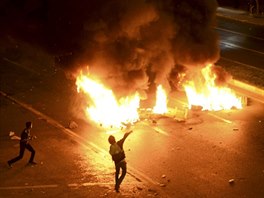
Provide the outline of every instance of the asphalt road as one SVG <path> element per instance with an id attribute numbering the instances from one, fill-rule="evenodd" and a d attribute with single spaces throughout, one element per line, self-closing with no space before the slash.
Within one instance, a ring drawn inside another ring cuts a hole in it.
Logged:
<path id="1" fill-rule="evenodd" d="M 232 20 L 222 17 L 218 17 L 216 30 L 219 34 L 220 41 L 221 57 L 217 63 L 219 65 L 220 65 L 233 75 L 234 78 L 259 87 L 264 88 L 263 78 L 264 72 L 264 26 L 260 25 L 252 24 L 237 20 Z"/>
<path id="2" fill-rule="evenodd" d="M 108 133 L 103 128 L 92 123 L 84 117 L 83 112 L 81 95 L 77 93 L 74 79 L 67 78 L 62 70 L 54 66 L 54 58 L 37 48 L 23 42 L 11 38 L 1 41 L 1 51 L 0 68 L 1 76 L 0 115 L 0 193 L 1 197 L 128 197 L 231 197 L 262 198 L 264 194 L 264 113 L 264 104 L 250 99 L 247 107 L 241 110 L 233 110 L 217 112 L 203 112 L 189 111 L 186 121 L 182 122 L 167 116 L 154 116 L 144 115 L 140 121 L 133 126 L 133 132 L 128 138 L 124 146 L 127 155 L 128 167 L 128 174 L 121 187 L 121 193 L 117 195 L 113 190 L 114 182 L 114 166 L 108 153 L 109 145 L 107 141 Z M 234 68 L 249 65 L 249 70 L 256 68 L 261 78 L 263 58 L 263 40 L 257 35 L 248 35 L 248 32 L 241 32 L 223 27 L 219 27 L 221 39 L 222 57 L 220 63 L 224 62 Z M 18 141 L 9 138 L 9 132 L 14 131 L 18 136 L 28 120 L 33 121 L 34 125 L 32 131 L 38 138 L 31 142 L 36 151 L 36 160 L 39 165 L 32 167 L 27 165 L 29 153 L 20 161 L 16 163 L 12 169 L 8 168 L 6 162 L 18 154 Z M 171 97 L 170 105 L 180 107 L 184 98 L 180 92 L 174 92 Z M 73 121 L 78 124 L 77 128 L 69 129 L 69 124 Z M 120 139 L 125 131 L 121 130 L 114 135 Z"/>
<path id="3" fill-rule="evenodd" d="M 218 25 L 217 29 L 220 36 L 221 58 L 223 58 L 235 61 L 245 65 L 248 65 L 254 67 L 263 69 L 264 61 L 263 63 L 264 57 L 264 35 L 263 37 L 264 30 L 264 26 L 248 25 L 249 24 L 239 25 L 230 24 L 224 19 L 218 19 Z"/>
<path id="4" fill-rule="evenodd" d="M 83 121 L 78 122 L 79 118 L 73 113 L 73 99 L 76 93 L 76 89 L 74 83 L 65 79 L 64 73 L 49 65 L 38 65 L 31 68 L 27 65 L 20 65 L 8 62 L 2 59 L 1 66 L 1 124 L 1 155 L 0 194 L 4 197 L 101 197 L 116 197 L 116 193 L 113 189 L 114 185 L 114 165 L 109 155 L 106 151 L 102 153 L 102 146 L 105 150 L 108 145 L 105 132 L 98 128 L 92 126 L 88 123 Z M 34 167 L 26 165 L 30 154 L 26 152 L 25 157 L 20 161 L 16 163 L 12 169 L 8 168 L 6 161 L 18 155 L 19 149 L 19 140 L 12 140 L 8 132 L 13 131 L 19 136 L 22 129 L 24 128 L 25 122 L 30 120 L 34 122 L 33 126 L 32 133 L 38 137 L 32 144 L 36 151 L 36 160 L 39 164 Z M 157 193 L 155 186 L 147 185 L 134 176 L 128 173 L 120 197 L 132 197 L 130 196 L 142 197 L 146 195 L 155 196 Z M 72 120 L 81 125 L 74 132 L 67 128 Z M 103 142 L 98 148 L 91 138 L 92 133 L 97 136 L 93 137 L 99 139 Z M 3 95 L 7 92 L 8 96 Z"/>
<path id="5" fill-rule="evenodd" d="M 107 197 L 251 197 L 263 197 L 264 171 L 264 124 L 264 105 L 250 100 L 249 105 L 242 110 L 223 111 L 214 113 L 189 111 L 188 118 L 184 123 L 169 117 L 153 117 L 146 116 L 133 127 L 133 132 L 125 144 L 129 173 L 125 179 L 118 196 L 113 190 L 114 180 L 114 166 L 108 153 L 107 131 L 85 119 L 82 114 L 81 103 L 82 97 L 77 93 L 74 81 L 66 78 L 63 71 L 55 67 L 52 63 L 53 58 L 41 51 L 23 43 L 19 43 L 19 47 L 13 50 L 9 57 L 1 57 L 1 129 L 0 150 L 1 167 L 0 181 L 1 179 L 0 194 L 5 197 Z M 36 160 L 39 164 L 34 167 L 27 166 L 28 152 L 24 159 L 16 163 L 12 169 L 7 168 L 6 161 L 18 154 L 18 141 L 10 139 L 9 132 L 13 131 L 19 134 L 27 120 L 32 120 L 34 124 L 33 132 L 39 137 L 32 144 L 36 150 Z M 181 93 L 173 93 L 171 105 L 180 106 L 179 99 L 183 100 Z M 77 122 L 78 127 L 69 131 L 68 127 L 71 121 Z M 117 138 L 122 137 L 123 131 L 116 133 Z"/>

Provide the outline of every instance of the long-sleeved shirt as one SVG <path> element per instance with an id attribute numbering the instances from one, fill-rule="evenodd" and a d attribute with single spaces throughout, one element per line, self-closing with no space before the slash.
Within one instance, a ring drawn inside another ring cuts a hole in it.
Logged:
<path id="1" fill-rule="evenodd" d="M 21 135 L 21 139 L 20 142 L 23 143 L 27 144 L 31 138 L 30 131 L 31 130 L 26 128 L 22 131 Z"/>
<path id="2" fill-rule="evenodd" d="M 125 160 L 125 153 L 123 149 L 123 145 L 125 140 L 130 133 L 126 133 L 122 139 L 113 144 L 111 144 L 109 152 L 111 155 L 113 160 L 116 164 L 124 160 Z"/>

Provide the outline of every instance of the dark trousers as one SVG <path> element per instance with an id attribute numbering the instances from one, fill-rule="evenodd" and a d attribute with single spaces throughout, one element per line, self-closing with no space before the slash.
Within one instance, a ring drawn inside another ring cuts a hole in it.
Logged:
<path id="1" fill-rule="evenodd" d="M 116 182 L 115 187 L 117 189 L 119 189 L 119 187 L 121 184 L 126 174 L 127 170 L 126 161 L 122 161 L 120 162 L 115 164 L 116 171 L 115 174 L 115 184 Z M 119 178 L 120 169 L 122 169 L 122 173 L 120 177 Z"/>
<path id="2" fill-rule="evenodd" d="M 35 154 L 35 151 L 32 146 L 28 143 L 21 143 L 20 141 L 20 151 L 18 156 L 8 161 L 9 164 L 12 164 L 23 158 L 25 149 L 29 150 L 31 152 L 31 156 L 29 162 L 33 162 Z"/>

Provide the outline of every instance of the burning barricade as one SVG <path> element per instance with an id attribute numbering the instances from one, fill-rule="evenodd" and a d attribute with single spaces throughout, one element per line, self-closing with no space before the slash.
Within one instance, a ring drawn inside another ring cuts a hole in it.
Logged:
<path id="1" fill-rule="evenodd" d="M 99 124 L 103 127 L 118 128 L 125 128 L 129 124 L 133 124 L 143 119 L 152 120 L 153 125 L 162 117 L 167 117 L 172 118 L 178 121 L 185 121 L 189 115 L 189 110 L 196 111 L 216 111 L 230 109 L 234 108 L 241 109 L 243 105 L 244 98 L 235 94 L 231 89 L 226 86 L 217 86 L 216 81 L 217 75 L 212 71 L 212 65 L 208 65 L 202 69 L 197 76 L 192 76 L 192 79 L 184 81 L 183 85 L 188 104 L 181 103 L 168 106 L 168 94 L 161 84 L 157 86 L 155 99 L 156 99 L 154 107 L 144 108 L 140 108 L 140 96 L 138 92 L 125 97 L 121 97 L 117 99 L 113 91 L 109 88 L 105 86 L 99 81 L 89 75 L 85 75 L 81 71 L 77 77 L 76 83 L 78 92 L 81 91 L 86 94 L 89 104 L 86 108 L 85 111 L 87 118 Z M 181 100 L 177 98 L 173 100 Z"/>

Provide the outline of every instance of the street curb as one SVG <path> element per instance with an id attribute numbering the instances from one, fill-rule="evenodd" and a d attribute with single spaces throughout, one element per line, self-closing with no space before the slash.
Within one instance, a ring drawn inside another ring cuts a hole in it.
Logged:
<path id="1" fill-rule="evenodd" d="M 264 103 L 264 89 L 259 88 L 255 86 L 245 83 L 234 79 L 230 81 L 229 84 L 232 88 L 235 88 L 238 92 L 239 93 L 253 99 L 258 101 L 262 103 Z"/>

